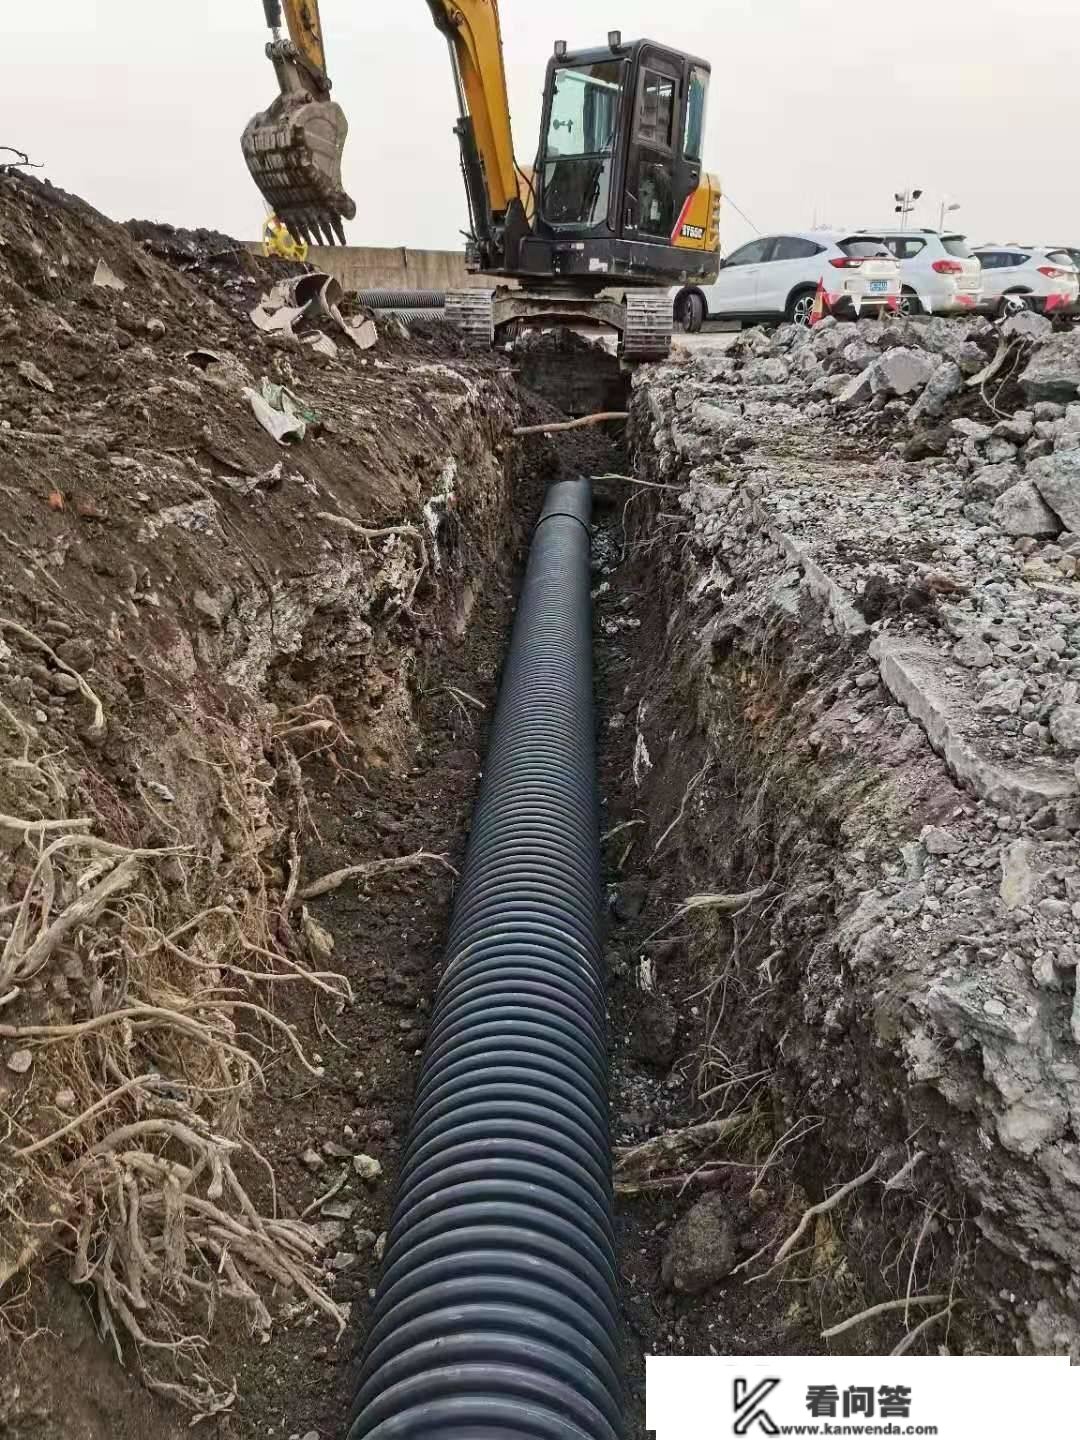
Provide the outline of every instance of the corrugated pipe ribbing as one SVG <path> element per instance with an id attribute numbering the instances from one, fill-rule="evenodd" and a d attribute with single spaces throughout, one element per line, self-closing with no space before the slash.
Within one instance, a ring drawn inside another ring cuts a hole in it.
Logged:
<path id="1" fill-rule="evenodd" d="M 452 922 L 353 1411 L 349 1440 L 617 1440 L 623 1430 L 618 1358 L 619 1303 L 613 1236 L 600 869 L 592 681 L 588 482 L 552 486 L 536 531 L 499 698 L 488 758 Z"/>
<path id="2" fill-rule="evenodd" d="M 412 310 L 443 309 L 447 300 L 445 292 L 425 291 L 362 290 L 356 293 L 360 303 L 367 308 L 376 309 L 398 308 Z"/>

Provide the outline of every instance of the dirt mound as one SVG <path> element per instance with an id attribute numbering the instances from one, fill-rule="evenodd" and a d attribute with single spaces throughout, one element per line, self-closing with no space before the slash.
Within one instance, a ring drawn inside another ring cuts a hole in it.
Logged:
<path id="1" fill-rule="evenodd" d="M 155 1389 L 206 1415 L 232 1409 L 238 1382 L 210 1356 L 208 1331 L 269 1335 L 282 1318 L 332 1342 L 345 1317 L 340 1276 L 322 1256 L 332 1236 L 281 1193 L 328 1162 L 303 1165 L 292 1147 L 297 1095 L 352 1085 L 352 1107 L 369 1102 L 354 1059 L 326 1035 L 351 1026 L 358 973 L 346 951 L 356 920 L 335 934 L 309 910 L 318 896 L 442 863 L 410 855 L 450 835 L 460 813 L 399 789 L 418 752 L 426 704 L 452 729 L 483 700 L 465 683 L 432 697 L 434 662 L 480 602 L 480 574 L 496 575 L 507 550 L 507 478 L 499 455 L 515 402 L 498 363 L 456 363 L 442 339 L 383 342 L 364 354 L 342 338 L 333 355 L 256 329 L 247 314 L 280 271 L 220 235 L 112 223 L 81 201 L 29 178 L 0 178 L 0 441 L 6 562 L 0 570 L 0 1058 L 0 1278 L 5 1302 L 35 1255 L 61 1255 L 63 1273 L 91 1299 L 99 1329 Z M 21 1401 L 0 1395 L 0 1418 L 16 1426 L 58 1360 L 46 1340 L 20 1354 Z M 9 1343 L 59 1302 L 55 1291 L 0 1310 Z M 293 442 L 281 445 L 267 429 L 285 420 Z M 319 887 L 319 874 L 369 865 Z"/>

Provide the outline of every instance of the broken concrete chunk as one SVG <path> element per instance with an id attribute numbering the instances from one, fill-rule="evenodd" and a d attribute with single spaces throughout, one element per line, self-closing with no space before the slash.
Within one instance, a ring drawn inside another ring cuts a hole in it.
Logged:
<path id="1" fill-rule="evenodd" d="M 1045 503 L 1065 524 L 1061 527 L 1080 533 L 1080 448 L 1057 449 L 1053 454 L 1032 461 L 1027 468 L 1027 477 Z"/>
<path id="2" fill-rule="evenodd" d="M 950 399 L 963 389 L 964 377 L 959 365 L 950 359 L 940 364 L 909 413 L 908 422 L 912 426 L 929 419 L 939 419 L 943 414 Z"/>
<path id="3" fill-rule="evenodd" d="M 1027 1099 L 1016 1101 L 997 1121 L 998 1136 L 1004 1147 L 1013 1154 L 1030 1157 L 1045 1145 L 1059 1138 L 1064 1134 L 1069 1118 L 1068 1109 L 1060 1098 L 1044 1090 Z"/>
<path id="4" fill-rule="evenodd" d="M 353 1157 L 353 1166 L 356 1173 L 365 1183 L 372 1184 L 382 1175 L 382 1167 L 379 1161 L 368 1155 L 362 1154 Z"/>
<path id="5" fill-rule="evenodd" d="M 1035 342 L 1044 340 L 1052 334 L 1052 322 L 1046 317 L 1031 311 L 1023 311 L 1006 319 L 1000 327 L 1002 334 L 1010 339 L 1019 338 Z"/>
<path id="6" fill-rule="evenodd" d="M 1072 702 L 1061 705 L 1051 713 L 1049 724 L 1051 734 L 1056 744 L 1071 753 L 1080 754 L 1080 705 Z"/>
<path id="7" fill-rule="evenodd" d="M 1016 464 L 1006 462 L 984 466 L 973 473 L 965 489 L 966 498 L 993 502 L 1020 481 L 1020 473 Z"/>
<path id="8" fill-rule="evenodd" d="M 969 440 L 979 444 L 989 440 L 992 434 L 991 426 L 968 418 L 960 417 L 952 420 L 950 427 L 951 432 L 963 440 Z"/>
<path id="9" fill-rule="evenodd" d="M 968 636 L 958 641 L 953 649 L 953 655 L 958 663 L 968 668 L 982 670 L 993 662 L 993 652 L 990 646 L 977 636 Z"/>
<path id="10" fill-rule="evenodd" d="M 302 930 L 313 957 L 320 963 L 326 963 L 334 953 L 335 941 L 332 933 L 323 926 L 310 914 L 306 906 L 302 909 Z"/>
<path id="11" fill-rule="evenodd" d="M 1008 534 L 1015 536 L 1056 536 L 1065 528 L 1058 516 L 1045 502 L 1039 491 L 1031 481 L 1023 480 L 1012 486 L 998 497 L 993 506 L 992 516 L 997 525 Z"/>
<path id="12" fill-rule="evenodd" d="M 1001 438 L 1017 445 L 1022 445 L 1030 439 L 1034 431 L 1035 416 L 1031 411 L 1017 411 L 1011 416 L 1004 418 L 995 425 L 993 431 L 994 437 Z"/>
<path id="13" fill-rule="evenodd" d="M 1017 679 L 1008 681 L 994 688 L 980 700 L 978 708 L 983 714 L 1009 716 L 1018 714 L 1024 699 L 1025 691 L 1025 684 L 1023 680 Z"/>
<path id="14" fill-rule="evenodd" d="M 1080 389 L 1080 331 L 1072 330 L 1059 334 L 1055 334 L 1044 340 L 1035 351 L 1019 380 L 1029 402 L 1050 401 L 1065 403 L 1076 400 Z"/>
<path id="15" fill-rule="evenodd" d="M 789 379 L 790 371 L 788 364 L 778 357 L 769 359 L 757 360 L 746 367 L 742 376 L 747 384 L 783 384 Z"/>
<path id="16" fill-rule="evenodd" d="M 33 1065 L 33 1056 L 31 1051 L 27 1049 L 19 1049 L 10 1053 L 6 1060 L 7 1069 L 13 1073 L 19 1075 L 26 1074 Z"/>
<path id="17" fill-rule="evenodd" d="M 36 364 L 28 360 L 22 360 L 18 362 L 17 368 L 19 375 L 31 385 L 36 388 L 51 394 L 55 392 L 55 387 L 52 381 Z"/>
<path id="18" fill-rule="evenodd" d="M 999 894 L 1008 911 L 1030 907 L 1040 877 L 1033 864 L 1035 846 L 1031 841 L 1015 841 L 1001 853 L 1002 877 Z"/>
<path id="19" fill-rule="evenodd" d="M 900 396 L 911 394 L 925 387 L 934 375 L 938 362 L 924 351 L 896 347 L 887 351 L 874 365 L 871 383 L 873 393 Z"/>
<path id="20" fill-rule="evenodd" d="M 845 408 L 858 404 L 869 398 L 872 392 L 874 372 L 874 366 L 870 365 L 861 373 L 844 382 L 842 387 L 838 389 L 836 397 L 838 405 Z M 839 377 L 830 377 L 834 379 Z"/>
<path id="21" fill-rule="evenodd" d="M 933 826 L 925 826 L 920 835 L 920 841 L 930 855 L 943 856 L 955 854 L 964 848 L 962 842 L 954 835 L 941 827 Z"/>

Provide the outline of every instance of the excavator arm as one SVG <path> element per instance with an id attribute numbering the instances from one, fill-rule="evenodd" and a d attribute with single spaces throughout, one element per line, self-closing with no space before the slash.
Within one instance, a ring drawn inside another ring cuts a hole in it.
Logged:
<path id="1" fill-rule="evenodd" d="M 270 207 L 294 234 L 309 242 L 344 243 L 343 219 L 353 219 L 357 208 L 342 186 L 341 161 L 348 125 L 343 109 L 332 100 L 318 0 L 262 0 L 272 38 L 266 50 L 275 70 L 280 94 L 248 123 L 241 143 L 250 172 Z M 507 227 L 526 226 L 515 159 L 497 0 L 426 0 L 436 26 L 447 39 L 459 109 L 458 134 L 475 244 L 484 267 L 500 264 Z"/>
<path id="2" fill-rule="evenodd" d="M 280 92 L 269 107 L 253 116 L 242 136 L 242 148 L 250 173 L 271 209 L 296 237 L 315 243 L 345 242 L 343 220 L 355 217 L 357 207 L 342 185 L 341 160 L 349 125 L 341 107 L 330 98 L 331 83 L 327 72 L 318 0 L 263 0 L 264 13 L 272 35 L 265 52 L 273 64 Z M 287 24 L 288 36 L 282 34 L 283 20 Z"/>

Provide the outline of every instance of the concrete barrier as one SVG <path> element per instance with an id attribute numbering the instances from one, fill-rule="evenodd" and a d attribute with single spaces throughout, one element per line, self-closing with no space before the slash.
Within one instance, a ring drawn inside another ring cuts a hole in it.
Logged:
<path id="1" fill-rule="evenodd" d="M 471 287 L 492 287 L 495 282 L 489 278 L 467 274 L 463 251 L 413 249 L 406 247 L 332 247 L 312 246 L 309 252 L 309 262 L 319 269 L 334 276 L 346 291 L 369 289 L 416 290 L 444 290 Z M 249 247 L 262 254 L 262 245 L 256 242 Z"/>

